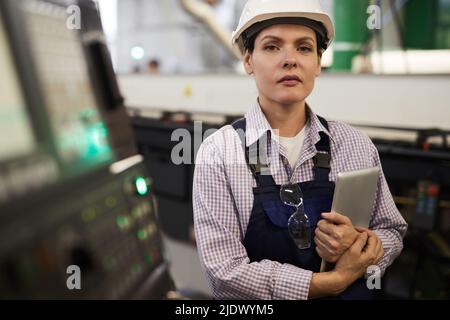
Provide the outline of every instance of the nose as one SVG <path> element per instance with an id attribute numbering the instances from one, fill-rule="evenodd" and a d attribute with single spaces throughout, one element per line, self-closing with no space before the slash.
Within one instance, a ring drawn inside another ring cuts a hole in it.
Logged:
<path id="1" fill-rule="evenodd" d="M 283 64 L 283 68 L 289 69 L 297 67 L 297 61 L 295 57 L 295 53 L 292 52 L 292 50 L 286 50 L 284 59 Z"/>

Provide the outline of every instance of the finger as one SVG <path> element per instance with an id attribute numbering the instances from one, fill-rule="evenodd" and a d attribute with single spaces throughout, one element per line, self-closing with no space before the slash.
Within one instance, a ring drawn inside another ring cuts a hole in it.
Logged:
<path id="1" fill-rule="evenodd" d="M 316 240 L 316 250 L 319 255 L 324 261 L 331 262 L 336 262 L 337 258 L 335 254 L 329 252 L 327 248 L 322 244 L 324 243 L 320 243 L 320 240 Z"/>
<path id="2" fill-rule="evenodd" d="M 367 245 L 365 249 L 366 252 L 370 252 L 374 254 L 377 243 L 377 237 L 372 234 L 368 233 L 367 232 L 368 236 Z"/>
<path id="3" fill-rule="evenodd" d="M 377 246 L 376 253 L 377 251 L 376 263 L 377 263 L 382 259 L 384 255 L 384 251 L 383 244 L 379 238 L 378 239 Z"/>
<path id="4" fill-rule="evenodd" d="M 366 252 L 367 256 L 372 264 L 377 264 L 383 256 L 383 252 L 381 240 L 377 237 L 372 235 L 369 235 L 370 241 L 374 243 L 374 244 L 373 248 L 369 248 L 369 244 Z"/>
<path id="5" fill-rule="evenodd" d="M 373 263 L 378 264 L 382 259 L 384 254 L 383 253 L 382 249 L 380 248 L 377 252 L 375 260 L 375 262 Z"/>
<path id="6" fill-rule="evenodd" d="M 325 246 L 331 248 L 335 248 L 337 245 L 336 241 L 330 236 L 327 234 L 323 232 L 318 228 L 316 228 L 315 233 L 316 237 L 320 239 L 322 243 L 324 243 Z"/>
<path id="7" fill-rule="evenodd" d="M 376 242 L 375 249 L 374 249 L 377 254 L 378 254 L 379 250 L 380 251 L 382 243 L 381 245 L 381 242 L 377 236 L 376 238 Z"/>
<path id="8" fill-rule="evenodd" d="M 352 249 L 358 252 L 361 252 L 364 248 L 366 245 L 368 237 L 367 233 L 364 232 L 359 234 L 356 240 L 352 246 Z"/>
<path id="9" fill-rule="evenodd" d="M 372 253 L 374 257 L 374 262 L 375 264 L 378 260 L 379 253 L 381 249 L 381 244 L 379 240 L 373 237 L 371 238 L 374 238 L 374 245 Z"/>
<path id="10" fill-rule="evenodd" d="M 336 224 L 343 224 L 352 225 L 352 224 L 349 218 L 345 216 L 335 212 L 325 212 L 327 213 L 322 213 L 322 217 L 328 221 L 333 223 Z"/>
<path id="11" fill-rule="evenodd" d="M 315 242 L 318 247 L 323 251 L 327 253 L 328 255 L 333 256 L 335 255 L 335 253 L 332 248 L 328 248 L 330 247 L 328 246 L 317 237 L 315 237 Z"/>
<path id="12" fill-rule="evenodd" d="M 331 236 L 335 233 L 334 229 L 337 226 L 331 223 L 326 220 L 321 220 L 317 225 L 317 226 L 320 230 L 326 234 L 330 235 Z"/>
<path id="13" fill-rule="evenodd" d="M 316 246 L 315 251 L 316 249 L 317 254 L 323 259 L 326 260 L 327 256 L 326 258 L 326 255 L 323 250 L 320 246 Z"/>
<path id="14" fill-rule="evenodd" d="M 366 228 L 362 227 L 355 226 L 354 228 L 359 232 L 361 233 L 362 232 L 370 232 L 370 230 Z"/>
<path id="15" fill-rule="evenodd" d="M 376 245 L 374 249 L 375 250 L 377 250 L 380 245 L 382 245 L 381 241 L 377 234 L 373 231 L 372 230 L 369 230 L 367 231 L 369 238 L 375 239 L 370 241 L 374 242 L 373 241 L 375 240 Z"/>

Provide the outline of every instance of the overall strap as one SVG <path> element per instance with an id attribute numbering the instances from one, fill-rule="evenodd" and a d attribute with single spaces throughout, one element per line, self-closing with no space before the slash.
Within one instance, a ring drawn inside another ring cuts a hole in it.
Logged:
<path id="1" fill-rule="evenodd" d="M 232 127 L 236 130 L 239 136 L 245 155 L 246 162 L 250 169 L 256 181 L 258 187 L 271 186 L 276 184 L 271 174 L 267 174 L 267 170 L 264 174 L 261 174 L 263 168 L 268 170 L 267 164 L 267 159 L 264 159 L 263 163 L 260 162 L 260 156 L 263 154 L 267 156 L 267 151 L 264 153 L 260 154 L 260 141 L 256 141 L 256 146 L 251 148 L 246 145 L 246 118 L 242 118 L 232 123 Z M 250 162 L 250 159 L 256 159 L 256 164 Z M 267 145 L 261 146 L 267 150 Z M 265 142 L 269 143 L 268 142 L 267 135 L 266 136 Z"/>
<path id="2" fill-rule="evenodd" d="M 331 159 L 331 155 L 330 140 L 328 135 L 324 132 L 319 132 L 320 139 L 315 145 L 317 152 L 313 159 L 314 165 L 313 172 L 314 170 L 314 177 L 315 181 L 329 181 L 329 175 L 331 168 L 330 163 Z M 327 121 L 323 117 L 317 116 L 322 125 L 329 131 L 329 126 Z"/>

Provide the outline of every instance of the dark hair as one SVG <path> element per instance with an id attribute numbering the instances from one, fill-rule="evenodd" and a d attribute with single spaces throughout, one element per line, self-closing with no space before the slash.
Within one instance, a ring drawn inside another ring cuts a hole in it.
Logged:
<path id="1" fill-rule="evenodd" d="M 159 67 L 159 60 L 155 59 L 152 59 L 148 61 L 148 66 Z"/>

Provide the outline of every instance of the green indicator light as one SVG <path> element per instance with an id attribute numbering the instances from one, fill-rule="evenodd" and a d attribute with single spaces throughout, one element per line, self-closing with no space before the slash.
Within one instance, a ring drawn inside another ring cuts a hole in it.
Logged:
<path id="1" fill-rule="evenodd" d="M 137 235 L 140 241 L 141 240 L 145 240 L 147 238 L 147 234 L 148 235 L 146 230 L 142 229 L 138 231 Z"/>
<path id="2" fill-rule="evenodd" d="M 127 217 L 123 216 L 118 216 L 116 219 L 117 226 L 121 229 L 122 229 L 126 228 L 129 224 L 129 221 Z"/>
<path id="3" fill-rule="evenodd" d="M 144 178 L 140 177 L 135 180 L 135 184 L 137 192 L 140 196 L 143 196 L 147 194 L 148 192 L 148 187 L 146 182 Z"/>

